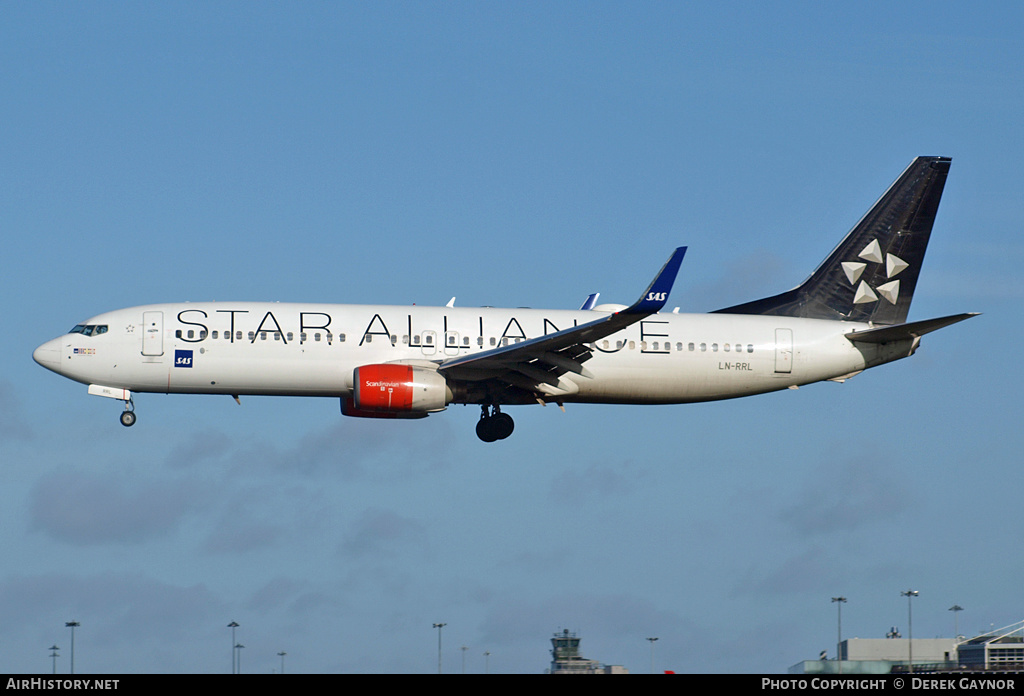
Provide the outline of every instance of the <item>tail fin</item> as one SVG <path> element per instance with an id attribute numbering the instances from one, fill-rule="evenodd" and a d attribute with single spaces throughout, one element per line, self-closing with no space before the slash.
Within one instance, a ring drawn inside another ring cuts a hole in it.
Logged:
<path id="1" fill-rule="evenodd" d="M 782 294 L 718 310 L 717 313 L 775 315 L 864 322 L 888 325 L 905 323 L 951 161 L 948 157 L 917 157 L 848 234 L 838 246 L 803 284 Z"/>

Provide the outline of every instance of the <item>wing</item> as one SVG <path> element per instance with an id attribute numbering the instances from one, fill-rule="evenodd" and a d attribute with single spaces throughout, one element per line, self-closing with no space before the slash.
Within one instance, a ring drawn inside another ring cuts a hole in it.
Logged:
<path id="1" fill-rule="evenodd" d="M 639 299 L 630 307 L 587 323 L 535 338 L 475 354 L 449 359 L 440 364 L 438 371 L 448 378 L 473 382 L 496 381 L 495 391 L 515 387 L 531 393 L 555 396 L 573 394 L 577 388 L 571 381 L 562 379 L 562 375 L 571 372 L 588 378 L 592 376 L 582 365 L 593 356 L 588 344 L 617 332 L 659 311 L 665 304 L 686 251 L 686 247 L 678 247 Z"/>

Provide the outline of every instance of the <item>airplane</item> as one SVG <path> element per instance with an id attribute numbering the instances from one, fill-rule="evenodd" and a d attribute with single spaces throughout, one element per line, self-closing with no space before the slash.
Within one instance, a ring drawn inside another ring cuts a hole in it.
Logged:
<path id="1" fill-rule="evenodd" d="M 458 403 L 480 406 L 476 433 L 486 443 L 510 437 L 515 422 L 502 408 L 509 405 L 587 403 L 626 404 L 677 404 L 743 397 L 825 381 L 843 382 L 864 370 L 913 355 L 923 335 L 977 315 L 966 313 L 907 323 L 907 316 L 951 161 L 948 157 L 917 157 L 805 282 L 784 293 L 702 314 L 662 312 L 687 249 L 679 246 L 633 305 L 597 304 L 592 294 L 579 310 L 511 309 L 454 307 L 454 299 L 444 307 L 232 302 L 141 305 L 100 314 L 36 348 L 32 358 L 44 368 L 88 386 L 88 393 L 123 401 L 122 425 L 135 424 L 135 393 L 249 395 L 339 397 L 341 413 L 351 417 L 401 419 L 422 418 Z"/>

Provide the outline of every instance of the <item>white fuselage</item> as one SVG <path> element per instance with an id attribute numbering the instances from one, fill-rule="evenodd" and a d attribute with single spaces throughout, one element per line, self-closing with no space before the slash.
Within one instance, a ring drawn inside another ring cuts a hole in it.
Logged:
<path id="1" fill-rule="evenodd" d="M 317 304 L 214 302 L 141 306 L 104 313 L 81 325 L 107 328 L 66 334 L 41 345 L 33 357 L 47 368 L 81 383 L 141 392 L 351 397 L 354 370 L 363 365 L 397 362 L 434 366 L 449 358 L 470 355 L 589 322 L 605 313 L 595 311 Z M 882 344 L 851 343 L 843 334 L 868 328 L 867 324 L 775 316 L 658 313 L 590 345 L 594 357 L 584 363 L 588 375 L 569 373 L 552 401 L 633 404 L 685 403 L 739 397 L 845 376 L 913 353 L 911 340 Z"/>

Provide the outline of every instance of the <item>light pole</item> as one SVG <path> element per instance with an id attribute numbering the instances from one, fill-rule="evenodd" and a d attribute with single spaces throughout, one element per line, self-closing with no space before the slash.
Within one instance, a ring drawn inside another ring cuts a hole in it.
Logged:
<path id="1" fill-rule="evenodd" d="M 962 611 L 964 608 L 957 604 L 955 604 L 948 610 L 954 612 L 955 628 L 954 639 L 959 641 L 958 618 L 958 612 Z"/>
<path id="2" fill-rule="evenodd" d="M 912 651 L 912 605 L 911 601 L 913 597 L 918 596 L 920 592 L 910 589 L 906 591 L 901 591 L 901 596 L 906 596 L 908 599 L 908 632 L 909 636 L 908 641 L 908 669 L 911 674 L 913 672 Z"/>
<path id="3" fill-rule="evenodd" d="M 469 649 L 466 645 L 461 646 L 462 656 L 462 674 L 466 674 L 466 651 Z"/>
<path id="4" fill-rule="evenodd" d="M 832 597 L 831 600 L 833 603 L 837 603 L 838 615 L 837 642 L 837 649 L 836 658 L 838 662 L 838 673 L 842 675 L 841 636 L 841 610 L 842 604 L 847 602 L 847 598 L 842 596 L 838 597 Z"/>
<path id="5" fill-rule="evenodd" d="M 438 629 L 438 674 L 442 674 L 442 628 L 448 624 L 444 623 L 434 623 L 433 627 Z"/>
<path id="6" fill-rule="evenodd" d="M 70 668 L 70 673 L 74 675 L 75 637 L 75 628 L 80 626 L 80 623 L 76 621 L 71 621 L 64 624 L 71 629 L 71 645 Z"/>
<path id="7" fill-rule="evenodd" d="M 241 651 L 245 646 L 241 644 L 236 644 L 234 647 L 236 651 L 237 655 L 237 674 L 241 674 L 241 668 L 240 664 L 241 658 Z"/>
<path id="8" fill-rule="evenodd" d="M 650 642 L 651 662 L 650 670 L 650 674 L 654 674 L 654 643 L 660 638 L 656 637 L 649 637 L 645 639 Z"/>
<path id="9" fill-rule="evenodd" d="M 287 653 L 283 651 L 278 653 L 278 655 L 281 659 L 281 674 L 285 674 L 284 658 L 287 654 Z"/>
<path id="10" fill-rule="evenodd" d="M 491 652 L 486 650 L 483 654 L 485 658 L 485 674 L 489 674 L 489 658 L 491 654 Z"/>
<path id="11" fill-rule="evenodd" d="M 232 674 L 237 674 L 236 663 L 236 640 L 235 629 L 240 626 L 237 622 L 233 621 L 226 626 L 231 628 L 232 636 L 231 642 L 232 658 Z"/>
<path id="12" fill-rule="evenodd" d="M 52 658 L 53 666 L 53 674 L 56 675 L 56 658 L 59 656 L 57 652 L 59 650 L 59 646 L 54 645 L 49 648 L 51 652 L 50 657 Z"/>

